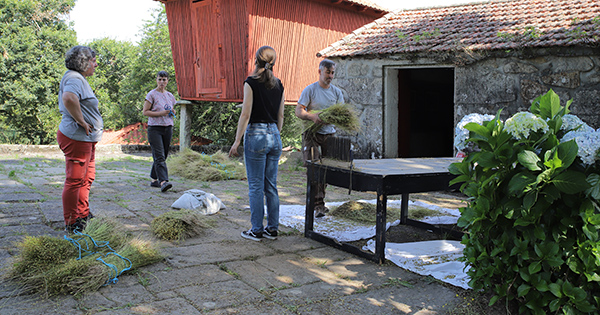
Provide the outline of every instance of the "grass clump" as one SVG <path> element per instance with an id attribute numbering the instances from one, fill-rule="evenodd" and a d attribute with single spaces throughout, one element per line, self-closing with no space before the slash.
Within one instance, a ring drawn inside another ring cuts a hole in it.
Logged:
<path id="1" fill-rule="evenodd" d="M 360 123 L 356 112 L 352 105 L 343 103 L 339 103 L 322 110 L 312 112 L 319 113 L 319 117 L 325 124 L 333 124 L 338 128 L 347 132 L 357 132 L 360 128 Z M 306 131 L 313 134 L 320 130 L 322 126 L 321 124 L 316 124 L 309 120 L 305 120 L 305 127 Z"/>
<path id="2" fill-rule="evenodd" d="M 172 173 L 187 179 L 203 181 L 215 181 L 235 179 L 242 179 L 246 178 L 245 169 L 242 163 L 236 160 L 229 159 L 228 154 L 219 151 L 211 155 L 196 152 L 187 148 L 179 154 L 171 156 L 167 162 L 169 170 Z"/>
<path id="3" fill-rule="evenodd" d="M 10 272 L 14 275 L 30 275 L 46 271 L 54 265 L 64 263 L 73 257 L 77 257 L 77 250 L 71 243 L 65 240 L 49 236 L 40 236 L 38 237 L 26 236 L 22 241 L 16 244 L 16 247 L 21 249 L 19 254 L 14 261 Z"/>
<path id="4" fill-rule="evenodd" d="M 183 210 L 169 211 L 153 219 L 151 223 L 151 229 L 155 235 L 166 240 L 171 240 L 180 241 L 186 238 L 202 234 L 207 229 L 214 226 L 214 220 L 201 214 L 194 210 L 182 209 Z"/>
<path id="5" fill-rule="evenodd" d="M 124 228 L 122 224 L 113 218 L 104 217 L 98 220 L 89 220 L 87 224 L 83 233 L 88 235 L 96 240 L 101 240 L 104 242 L 108 242 L 112 248 L 118 248 L 122 246 L 126 243 L 128 239 L 128 235 L 124 232 Z"/>
<path id="6" fill-rule="evenodd" d="M 376 224 L 376 214 L 377 212 L 375 204 L 359 201 L 348 201 L 337 207 L 333 207 L 331 211 L 331 215 L 362 223 Z M 408 217 L 412 219 L 419 220 L 428 217 L 441 215 L 441 213 L 435 210 L 429 209 L 422 207 L 414 207 L 409 210 Z M 401 217 L 401 209 L 399 208 L 387 207 L 386 212 L 389 219 L 393 218 L 396 219 Z"/>
<path id="7" fill-rule="evenodd" d="M 159 261 L 164 258 L 152 241 L 129 237 L 122 226 L 115 219 L 95 218 L 90 220 L 86 228 L 82 231 L 83 235 L 71 235 L 72 239 L 82 245 L 81 247 L 89 252 L 82 251 L 80 260 L 79 249 L 68 240 L 49 236 L 27 237 L 15 245 L 19 251 L 4 277 L 18 285 L 23 292 L 40 293 L 46 296 L 51 296 L 65 294 L 77 295 L 96 290 L 116 277 L 122 272 L 130 272 L 136 268 Z M 115 266 L 116 270 L 96 259 L 100 257 L 107 263 Z M 130 262 L 126 261 L 113 253 L 126 257 Z M 104 246 L 108 240 L 108 246 Z"/>
<path id="8" fill-rule="evenodd" d="M 440 212 L 435 210 L 417 206 L 414 207 L 409 209 L 409 213 L 408 217 L 415 220 L 420 220 L 426 217 L 431 217 L 440 216 L 443 214 Z"/>

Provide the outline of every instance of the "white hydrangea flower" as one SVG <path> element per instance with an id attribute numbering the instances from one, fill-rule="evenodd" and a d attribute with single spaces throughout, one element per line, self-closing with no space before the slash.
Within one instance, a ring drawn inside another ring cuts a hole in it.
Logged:
<path id="1" fill-rule="evenodd" d="M 454 145 L 458 151 L 463 151 L 468 145 L 467 140 L 469 137 L 469 131 L 463 128 L 465 125 L 472 122 L 482 125 L 484 121 L 492 121 L 495 117 L 494 115 L 484 114 L 472 113 L 463 117 L 461 121 L 459 122 L 455 128 L 455 132 Z"/>
<path id="2" fill-rule="evenodd" d="M 575 139 L 578 146 L 578 155 L 582 161 L 585 165 L 589 166 L 594 164 L 598 158 L 600 147 L 600 129 L 594 131 L 592 127 L 592 131 L 572 131 L 567 133 L 560 141 L 561 142 L 571 141 L 569 140 Z"/>
<path id="3" fill-rule="evenodd" d="M 549 129 L 547 124 L 544 120 L 529 112 L 518 112 L 510 118 L 506 120 L 504 129 L 516 139 L 519 140 L 528 138 L 531 132 L 536 132 L 538 131 L 547 132 Z"/>
<path id="4" fill-rule="evenodd" d="M 562 117 L 563 122 L 561 128 L 561 130 L 566 131 L 575 131 L 592 132 L 595 130 L 594 129 L 584 122 L 577 116 L 571 114 L 567 114 Z"/>

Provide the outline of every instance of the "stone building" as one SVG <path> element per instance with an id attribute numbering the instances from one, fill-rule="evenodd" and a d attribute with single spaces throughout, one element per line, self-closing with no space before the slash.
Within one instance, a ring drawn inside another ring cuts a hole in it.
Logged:
<path id="1" fill-rule="evenodd" d="M 347 101 L 359 109 L 363 129 L 357 134 L 349 135 L 355 158 L 434 157 L 453 156 L 454 125 L 468 113 L 495 114 L 500 110 L 503 119 L 517 112 L 528 110 L 534 98 L 552 89 L 560 96 L 563 105 L 572 98 L 571 112 L 595 128 L 600 128 L 600 2 L 596 0 L 515 0 L 510 1 L 490 1 L 456 6 L 396 11 L 358 29 L 343 39 L 320 51 L 317 55 L 334 60 L 337 64 L 335 84 L 343 90 Z"/>

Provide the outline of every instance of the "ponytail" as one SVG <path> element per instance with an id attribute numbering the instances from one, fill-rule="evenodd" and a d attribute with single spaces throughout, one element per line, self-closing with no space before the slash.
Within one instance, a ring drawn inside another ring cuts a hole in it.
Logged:
<path id="1" fill-rule="evenodd" d="M 256 55 L 255 64 L 255 68 L 253 72 L 252 77 L 256 79 L 261 83 L 264 83 L 267 89 L 272 89 L 278 85 L 278 81 L 274 75 L 272 70 L 276 60 L 276 52 L 272 47 L 268 46 L 262 46 L 257 50 Z"/>

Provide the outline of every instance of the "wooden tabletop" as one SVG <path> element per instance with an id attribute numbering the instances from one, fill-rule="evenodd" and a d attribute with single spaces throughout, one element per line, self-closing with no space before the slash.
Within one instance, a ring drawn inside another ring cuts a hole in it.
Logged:
<path id="1" fill-rule="evenodd" d="M 360 172 L 368 174 L 385 176 L 390 175 L 434 174 L 439 173 L 448 173 L 448 167 L 453 163 L 460 162 L 463 158 L 393 158 L 391 159 L 356 159 L 352 161 L 353 168 L 351 169 L 355 172 Z M 349 170 L 351 163 L 347 161 L 334 160 L 325 158 L 320 162 L 316 162 L 315 165 L 319 165 L 335 167 Z"/>

